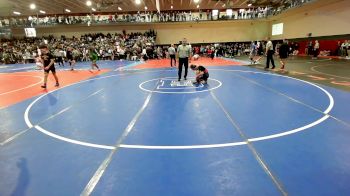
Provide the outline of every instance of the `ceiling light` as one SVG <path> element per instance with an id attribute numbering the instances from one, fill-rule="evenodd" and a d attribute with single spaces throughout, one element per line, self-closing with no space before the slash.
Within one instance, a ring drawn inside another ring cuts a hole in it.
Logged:
<path id="1" fill-rule="evenodd" d="M 226 7 L 226 4 L 223 4 L 222 6 L 223 8 Z"/>
<path id="2" fill-rule="evenodd" d="M 21 13 L 16 11 L 14 11 L 13 14 L 20 15 L 21 15 Z"/>
<path id="3" fill-rule="evenodd" d="M 71 11 L 69 9 L 65 9 L 65 11 L 70 13 Z"/>
<path id="4" fill-rule="evenodd" d="M 201 6 L 197 5 L 197 9 L 198 8 Z"/>
<path id="5" fill-rule="evenodd" d="M 117 9 L 121 11 L 123 9 L 121 7 L 117 7 L 119 8 Z"/>
<path id="6" fill-rule="evenodd" d="M 47 13 L 46 12 L 42 10 L 38 11 L 43 14 Z"/>
<path id="7" fill-rule="evenodd" d="M 141 0 L 135 0 L 135 2 L 137 5 L 141 4 Z"/>
<path id="8" fill-rule="evenodd" d="M 93 3 L 89 0 L 87 2 L 86 0 L 86 5 L 89 6 L 93 5 L 91 4 Z"/>
<path id="9" fill-rule="evenodd" d="M 252 6 L 252 4 L 248 4 L 248 7 Z"/>
<path id="10" fill-rule="evenodd" d="M 194 0 L 194 3 L 198 3 L 200 1 L 198 0 Z"/>
<path id="11" fill-rule="evenodd" d="M 95 13 L 96 9 L 95 8 L 91 8 L 93 12 L 94 11 Z"/>
<path id="12" fill-rule="evenodd" d="M 171 4 L 171 9 L 173 9 L 173 6 Z"/>
<path id="13" fill-rule="evenodd" d="M 148 9 L 146 5 L 145 8 L 146 11 Z"/>
<path id="14" fill-rule="evenodd" d="M 30 9 L 34 10 L 36 7 L 36 5 L 32 3 L 31 5 L 30 3 Z"/>

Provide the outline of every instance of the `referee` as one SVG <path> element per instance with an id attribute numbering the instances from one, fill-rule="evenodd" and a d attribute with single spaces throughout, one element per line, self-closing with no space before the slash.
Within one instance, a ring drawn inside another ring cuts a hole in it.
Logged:
<path id="1" fill-rule="evenodd" d="M 190 59 L 191 59 L 191 48 L 188 44 L 187 46 L 187 40 L 188 39 L 184 38 L 181 45 L 178 46 L 178 50 L 177 50 L 179 58 L 178 76 L 178 81 L 182 80 L 181 79 L 182 73 L 182 67 L 184 64 L 185 68 L 185 72 L 184 79 L 187 80 L 188 67 Z"/>

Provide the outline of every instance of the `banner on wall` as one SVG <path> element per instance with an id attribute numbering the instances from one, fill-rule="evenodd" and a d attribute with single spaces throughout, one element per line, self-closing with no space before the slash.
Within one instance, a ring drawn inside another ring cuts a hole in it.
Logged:
<path id="1" fill-rule="evenodd" d="M 12 37 L 12 30 L 10 28 L 4 27 L 2 28 L 0 28 L 0 39 L 4 38 L 7 39 L 11 39 Z"/>
<path id="2" fill-rule="evenodd" d="M 26 37 L 36 37 L 36 29 L 34 28 L 24 28 Z"/>
<path id="3" fill-rule="evenodd" d="M 273 24 L 272 27 L 272 33 L 273 37 L 275 35 L 282 35 L 283 33 L 283 23 L 279 23 L 277 24 Z"/>

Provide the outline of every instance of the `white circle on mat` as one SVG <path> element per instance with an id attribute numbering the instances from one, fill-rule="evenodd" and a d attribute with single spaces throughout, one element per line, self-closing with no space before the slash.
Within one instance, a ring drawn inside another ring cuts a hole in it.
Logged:
<path id="1" fill-rule="evenodd" d="M 38 125 L 33 125 L 29 118 L 29 113 L 33 105 L 41 99 L 56 90 L 50 92 L 39 97 L 32 102 L 27 108 L 24 114 L 24 118 L 27 125 L 30 128 L 34 127 L 40 132 L 45 134 L 49 136 L 63 141 L 75 144 L 89 147 L 112 150 L 118 147 L 125 148 L 140 149 L 168 150 L 198 149 L 216 148 L 237 146 L 241 145 L 245 145 L 249 142 L 253 142 L 272 139 L 281 137 L 289 135 L 303 131 L 307 129 L 315 126 L 321 123 L 330 117 L 329 113 L 332 109 L 334 105 L 334 100 L 331 94 L 327 91 L 321 87 L 313 83 L 298 79 L 286 76 L 263 72 L 259 72 L 242 70 L 236 70 L 214 69 L 209 69 L 214 71 L 233 72 L 239 72 L 260 74 L 269 75 L 276 77 L 282 77 L 291 79 L 299 81 L 307 84 L 317 88 L 323 92 L 327 96 L 329 100 L 329 104 L 326 109 L 321 113 L 325 114 L 320 118 L 306 125 L 290 130 L 284 130 L 279 133 L 255 138 L 250 138 L 246 141 L 227 143 L 222 143 L 203 145 L 164 146 L 140 145 L 135 145 L 121 144 L 118 146 L 114 146 L 104 145 L 86 142 L 67 138 L 51 132 L 45 129 Z M 83 81 L 70 85 L 69 86 L 75 85 L 83 83 L 94 80 L 98 80 L 117 76 L 119 75 L 112 75 L 103 77 L 95 78 Z M 67 86 L 57 90 L 69 87 Z"/>
<path id="2" fill-rule="evenodd" d="M 212 90 L 214 90 L 222 86 L 222 83 L 218 80 L 212 78 L 208 78 L 208 84 L 206 85 L 190 85 L 184 86 L 189 83 L 192 84 L 191 78 L 188 78 L 188 80 L 178 82 L 176 77 L 165 77 L 163 78 L 159 78 L 148 80 L 144 82 L 142 82 L 139 86 L 139 88 L 147 92 L 157 93 L 172 94 L 187 94 L 205 92 Z M 166 81 L 177 82 L 184 85 L 183 87 L 161 87 L 162 84 L 158 84 L 156 83 L 158 82 L 163 83 Z M 156 84 L 157 84 L 156 88 L 154 88 Z"/>

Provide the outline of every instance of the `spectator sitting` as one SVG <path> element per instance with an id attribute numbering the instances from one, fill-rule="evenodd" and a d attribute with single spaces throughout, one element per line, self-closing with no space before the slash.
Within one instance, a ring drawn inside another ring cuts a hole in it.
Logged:
<path id="1" fill-rule="evenodd" d="M 199 59 L 201 57 L 197 54 L 194 54 L 193 56 L 193 60 L 195 60 L 195 61 Z"/>

